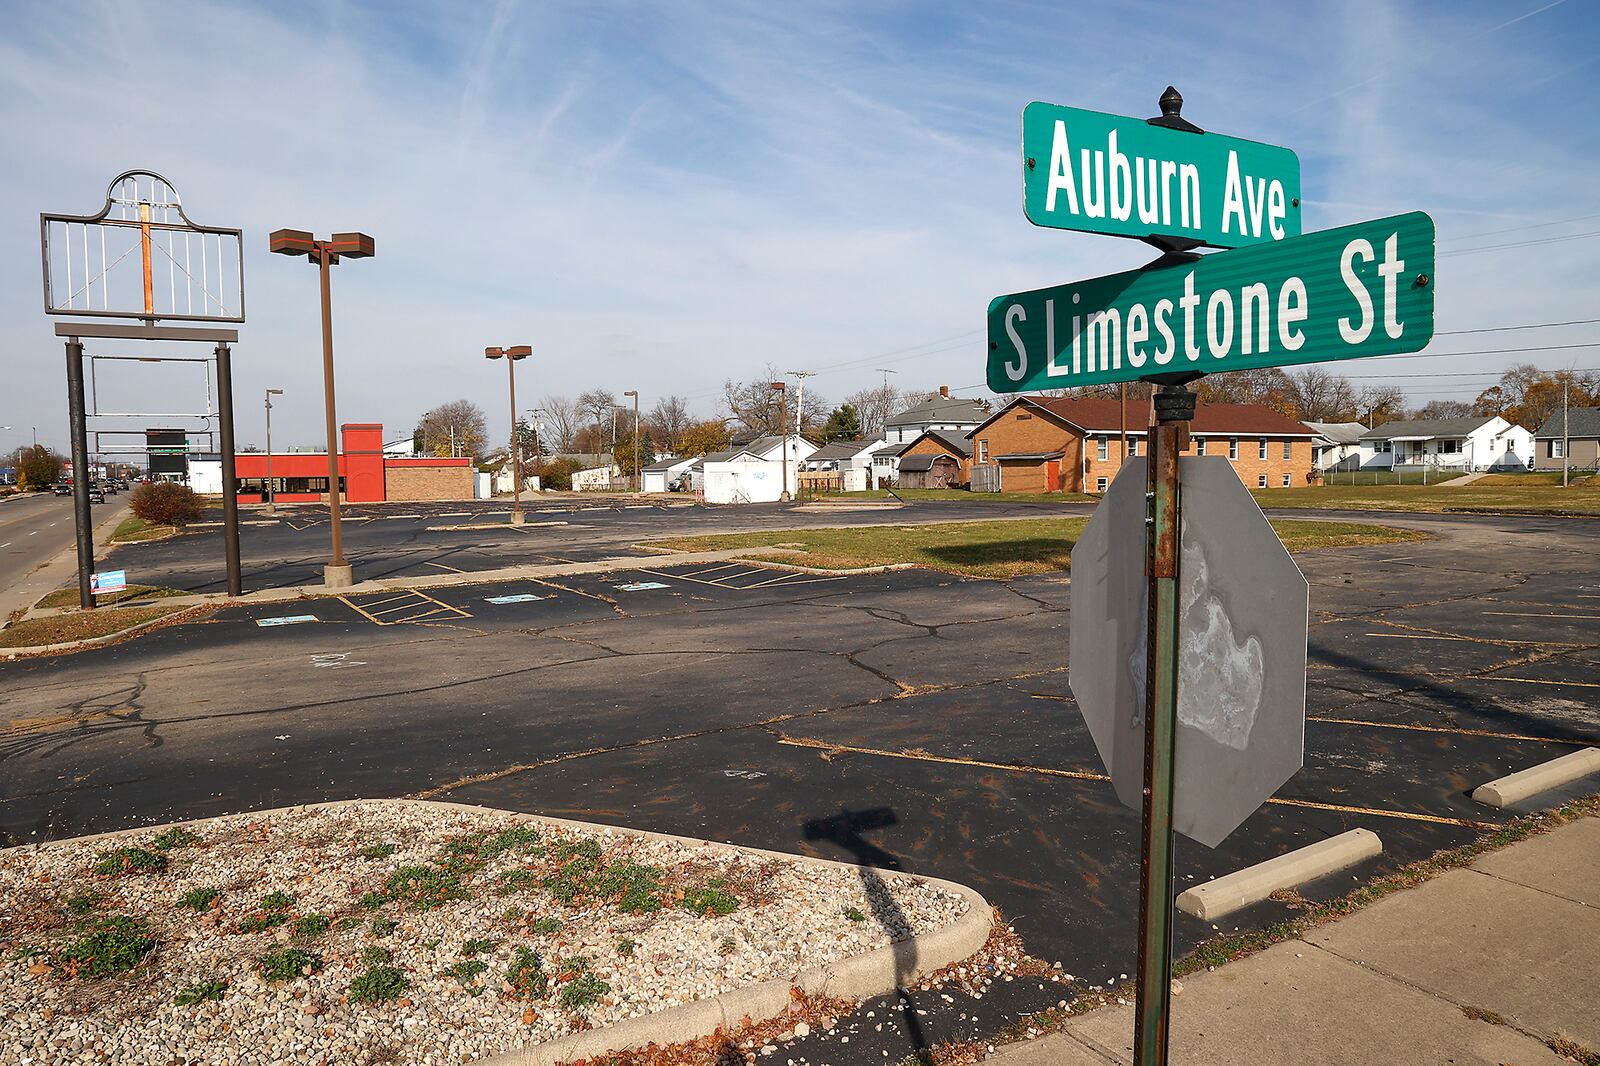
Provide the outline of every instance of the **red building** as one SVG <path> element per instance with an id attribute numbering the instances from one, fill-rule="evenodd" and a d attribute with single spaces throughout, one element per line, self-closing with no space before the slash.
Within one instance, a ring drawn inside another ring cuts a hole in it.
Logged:
<path id="1" fill-rule="evenodd" d="M 474 470 L 471 458 L 392 456 L 384 454 L 382 424 L 352 423 L 341 426 L 343 446 L 338 459 L 341 498 L 350 503 L 401 501 L 456 500 L 473 498 Z M 295 452 L 271 455 L 271 473 L 276 502 L 318 502 L 327 499 L 328 461 L 326 453 Z M 240 503 L 261 503 L 266 485 L 268 457 L 265 453 L 238 453 L 235 460 Z"/>

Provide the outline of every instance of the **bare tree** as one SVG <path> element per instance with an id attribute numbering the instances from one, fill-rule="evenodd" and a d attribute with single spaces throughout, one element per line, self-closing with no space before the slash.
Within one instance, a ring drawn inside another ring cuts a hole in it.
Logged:
<path id="1" fill-rule="evenodd" d="M 648 413 L 647 425 L 660 439 L 665 449 L 678 450 L 683 433 L 693 422 L 687 403 L 681 396 L 672 395 L 660 399 Z"/>
<path id="2" fill-rule="evenodd" d="M 744 431 L 764 435 L 777 435 L 784 432 L 784 413 L 787 409 L 788 425 L 792 430 L 795 426 L 818 425 L 826 421 L 829 411 L 827 404 L 814 389 L 806 389 L 804 407 L 797 424 L 794 406 L 798 391 L 793 381 L 786 381 L 784 390 L 773 390 L 772 383 L 784 381 L 783 374 L 771 364 L 767 364 L 760 377 L 742 383 L 728 379 L 724 380 L 722 402 L 729 415 Z"/>
<path id="3" fill-rule="evenodd" d="M 894 386 L 883 384 L 858 391 L 849 396 L 846 401 L 856 409 L 864 437 L 870 440 L 882 437 L 887 419 L 900 410 L 901 393 Z"/>
<path id="4" fill-rule="evenodd" d="M 1209 375 L 1195 384 L 1195 391 L 1201 403 L 1257 404 L 1267 406 L 1292 418 L 1296 412 L 1294 384 L 1286 373 L 1278 368 L 1256 368 Z"/>
<path id="5" fill-rule="evenodd" d="M 1434 399 L 1427 402 L 1412 413 L 1414 417 L 1424 419 L 1439 419 L 1467 417 L 1473 415 L 1473 405 L 1467 401 Z"/>
<path id="6" fill-rule="evenodd" d="M 610 436 L 608 430 L 613 411 L 617 406 L 615 395 L 608 389 L 591 389 L 581 394 L 576 401 L 577 410 L 581 418 L 595 428 L 597 440 L 610 441 Z M 593 451 L 601 451 L 600 447 Z"/>
<path id="7" fill-rule="evenodd" d="M 1404 417 L 1407 404 L 1404 391 L 1396 386 L 1369 386 L 1362 389 L 1357 400 L 1359 412 L 1364 415 L 1368 428 L 1373 428 L 1386 422 L 1394 421 Z"/>
<path id="8" fill-rule="evenodd" d="M 575 438 L 581 420 L 576 404 L 565 396 L 553 394 L 542 399 L 537 410 L 543 415 L 542 424 L 541 443 L 552 453 L 570 453 L 576 450 Z"/>
<path id="9" fill-rule="evenodd" d="M 1299 418 L 1321 422 L 1336 422 L 1356 420 L 1358 391 L 1350 379 L 1319 366 L 1311 365 L 1286 373 L 1293 395 Z"/>
<path id="10" fill-rule="evenodd" d="M 463 455 L 476 459 L 481 458 L 489 444 L 484 410 L 469 400 L 459 399 L 439 405 L 423 414 L 414 431 L 414 439 L 418 448 L 425 453 L 438 456 Z"/>

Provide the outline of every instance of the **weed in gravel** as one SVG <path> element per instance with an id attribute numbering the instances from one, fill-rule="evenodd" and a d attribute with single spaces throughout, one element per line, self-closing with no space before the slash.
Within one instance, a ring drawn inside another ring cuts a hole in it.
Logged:
<path id="1" fill-rule="evenodd" d="M 616 950 L 618 954 L 626 957 L 630 957 L 634 955 L 637 945 L 636 941 L 628 937 L 624 937 L 616 944 Z"/>
<path id="2" fill-rule="evenodd" d="M 219 891 L 214 887 L 198 887 L 187 892 L 180 897 L 177 902 L 180 907 L 197 911 L 207 910 L 220 895 Z"/>
<path id="3" fill-rule="evenodd" d="M 294 897 L 282 891 L 278 890 L 268 894 L 261 899 L 260 904 L 262 909 L 270 911 L 285 911 L 291 908 L 295 902 Z"/>
<path id="4" fill-rule="evenodd" d="M 504 977 L 510 998 L 532 999 L 541 998 L 548 992 L 549 979 L 543 968 L 543 961 L 540 953 L 519 945 Z"/>
<path id="5" fill-rule="evenodd" d="M 391 935 L 397 927 L 397 922 L 391 919 L 379 917 L 373 917 L 368 924 L 368 934 L 374 938 L 382 938 Z"/>
<path id="6" fill-rule="evenodd" d="M 91 913 L 105 896 L 96 890 L 91 889 L 77 892 L 66 900 L 65 905 L 68 912 L 75 916 L 85 916 Z"/>
<path id="7" fill-rule="evenodd" d="M 281 982 L 319 971 L 323 968 L 323 960 L 320 955 L 298 948 L 289 948 L 267 953 L 261 956 L 256 965 L 268 982 Z"/>
<path id="8" fill-rule="evenodd" d="M 456 872 L 432 866 L 416 865 L 395 870 L 387 879 L 386 887 L 389 898 L 408 905 L 415 910 L 425 910 L 442 906 L 448 901 L 468 898 Z"/>
<path id="9" fill-rule="evenodd" d="M 612 987 L 592 973 L 586 972 L 566 984 L 561 988 L 558 999 L 561 1006 L 566 1009 L 576 1011 L 593 1004 L 602 995 L 610 991 Z"/>
<path id="10" fill-rule="evenodd" d="M 348 998 L 353 1002 L 367 1004 L 398 999 L 408 989 L 409 981 L 399 970 L 387 965 L 374 965 L 351 981 Z"/>
<path id="11" fill-rule="evenodd" d="M 370 860 L 382 859 L 392 856 L 397 849 L 395 845 L 390 843 L 376 843 L 362 847 L 359 852 L 360 857 Z"/>
<path id="12" fill-rule="evenodd" d="M 496 939 L 468 939 L 461 945 L 460 954 L 465 957 L 470 957 L 475 955 L 492 951 L 501 942 Z"/>
<path id="13" fill-rule="evenodd" d="M 435 951 L 440 945 L 442 941 L 436 937 L 422 942 L 421 946 L 428 951 Z"/>
<path id="14" fill-rule="evenodd" d="M 197 983 L 177 993 L 174 1000 L 175 1004 L 179 1006 L 193 1006 L 205 1001 L 212 1000 L 220 1001 L 227 986 L 227 982 L 222 980 L 211 980 Z"/>
<path id="15" fill-rule="evenodd" d="M 560 931 L 564 925 L 561 919 L 553 916 L 546 916 L 538 919 L 531 924 L 531 931 L 537 935 L 549 935 Z"/>
<path id="16" fill-rule="evenodd" d="M 519 868 L 503 871 L 498 876 L 499 884 L 496 890 L 499 895 L 511 895 L 532 886 L 536 879 L 534 874 L 531 870 Z"/>
<path id="17" fill-rule="evenodd" d="M 389 900 L 385 894 L 375 891 L 369 891 L 361 896 L 357 902 L 358 906 L 366 910 L 377 910 L 384 906 Z"/>
<path id="18" fill-rule="evenodd" d="M 238 921 L 237 927 L 240 933 L 247 934 L 261 932 L 285 923 L 290 919 L 285 912 L 277 910 L 267 910 L 248 915 Z"/>
<path id="19" fill-rule="evenodd" d="M 337 931 L 346 931 L 357 928 L 361 925 L 361 919 L 353 915 L 345 915 L 337 919 L 334 923 L 333 928 Z"/>
<path id="20" fill-rule="evenodd" d="M 561 957 L 557 962 L 555 968 L 558 978 L 568 979 L 572 976 L 590 971 L 590 960 L 585 956 Z"/>
<path id="21" fill-rule="evenodd" d="M 1495 1011 L 1463 1004 L 1460 1008 L 1466 1017 L 1496 1025 L 1506 1025 L 1506 1019 Z"/>
<path id="22" fill-rule="evenodd" d="M 603 854 L 603 849 L 599 841 L 591 839 L 583 839 L 576 841 L 563 840 L 556 843 L 553 849 L 553 857 L 562 862 L 575 858 L 582 858 L 597 862 Z"/>
<path id="23" fill-rule="evenodd" d="M 299 939 L 313 939 L 320 936 L 328 930 L 333 922 L 329 917 L 319 914 L 306 914 L 294 920 L 291 926 L 292 934 Z"/>
<path id="24" fill-rule="evenodd" d="M 651 912 L 660 909 L 663 895 L 662 872 L 659 868 L 624 860 L 603 864 L 598 857 L 590 852 L 599 850 L 597 842 L 585 841 L 596 848 L 581 852 L 575 844 L 570 848 L 571 854 L 558 871 L 544 879 L 545 890 L 558 902 L 569 905 L 586 900 L 601 900 L 613 902 L 622 910 L 629 913 Z"/>
<path id="25" fill-rule="evenodd" d="M 170 828 L 157 835 L 152 842 L 157 849 L 165 851 L 181 848 L 189 848 L 199 843 L 202 838 L 196 833 L 184 827 L 179 826 Z"/>
<path id="26" fill-rule="evenodd" d="M 733 937 L 729 936 L 724 936 L 719 944 L 718 951 L 720 955 L 727 956 L 733 954 L 737 949 L 737 945 Z"/>
<path id="27" fill-rule="evenodd" d="M 367 945 L 362 952 L 362 962 L 369 967 L 385 965 L 393 962 L 393 953 L 387 948 L 377 945 Z"/>
<path id="28" fill-rule="evenodd" d="M 481 994 L 482 988 L 475 987 L 477 978 L 488 970 L 488 964 L 480 960 L 475 959 L 459 962 L 453 965 L 446 971 L 447 975 L 455 978 L 457 982 L 471 994 L 475 996 Z"/>
<path id="29" fill-rule="evenodd" d="M 15 959 L 25 960 L 39 956 L 48 954 L 48 950 L 42 946 L 31 944 L 24 944 L 16 948 L 11 956 Z"/>
<path id="30" fill-rule="evenodd" d="M 530 826 L 520 825 L 508 828 L 485 839 L 478 850 L 478 855 L 485 859 L 493 859 L 509 851 L 515 851 L 522 854 L 536 853 L 542 850 L 538 831 Z"/>
<path id="31" fill-rule="evenodd" d="M 127 873 L 164 870 L 168 864 L 165 856 L 139 847 L 125 846 L 99 855 L 93 869 L 96 874 L 109 876 Z"/>
<path id="32" fill-rule="evenodd" d="M 156 946 L 157 940 L 149 934 L 143 919 L 118 915 L 94 923 L 89 932 L 66 945 L 55 960 L 72 976 L 102 977 L 131 970 Z"/>
<path id="33" fill-rule="evenodd" d="M 527 913 L 523 908 L 515 906 L 510 906 L 505 909 L 501 916 L 504 921 L 511 922 L 519 922 Z"/>
<path id="34" fill-rule="evenodd" d="M 686 891 L 682 903 L 685 909 L 707 916 L 719 916 L 728 914 L 738 909 L 740 900 L 726 889 L 726 882 L 721 879 L 712 879 L 697 887 Z"/>
<path id="35" fill-rule="evenodd" d="M 867 918 L 860 910 L 854 907 L 850 907 L 843 911 L 844 917 L 851 922 L 856 923 L 864 922 Z"/>

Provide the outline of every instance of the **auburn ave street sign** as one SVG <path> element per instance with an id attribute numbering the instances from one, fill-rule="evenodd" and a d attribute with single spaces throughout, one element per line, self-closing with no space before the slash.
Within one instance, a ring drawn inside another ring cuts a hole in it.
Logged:
<path id="1" fill-rule="evenodd" d="M 1422 211 L 1199 257 L 1195 260 L 995 298 L 988 309 L 988 386 L 999 394 L 1136 380 L 1151 375 L 1194 371 L 1210 373 L 1420 351 L 1433 339 L 1435 231 L 1433 220 Z"/>
<path id="2" fill-rule="evenodd" d="M 1228 460 L 1218 457 L 1182 457 L 1179 462 L 1182 483 L 1178 614 L 1179 634 L 1174 829 L 1214 848 L 1302 766 L 1303 752 L 1309 586 Z M 1145 573 L 1146 459 L 1129 459 L 1072 549 L 1069 684 L 1121 803 L 1135 810 L 1141 809 L 1144 772 L 1149 579 Z"/>
<path id="3" fill-rule="evenodd" d="M 1022 113 L 1024 198 L 1025 217 L 1038 226 L 1142 238 L 1155 235 L 1184 238 L 1219 248 L 1233 248 L 1295 236 L 1301 232 L 1299 159 L 1292 150 L 1248 140 L 1151 124 L 1146 121 L 1034 101 Z"/>

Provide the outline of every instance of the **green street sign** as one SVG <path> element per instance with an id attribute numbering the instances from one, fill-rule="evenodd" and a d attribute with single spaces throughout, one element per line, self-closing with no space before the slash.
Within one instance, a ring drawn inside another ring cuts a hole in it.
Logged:
<path id="1" fill-rule="evenodd" d="M 1024 209 L 1027 219 L 1038 226 L 1140 238 L 1155 235 L 1191 239 L 1217 248 L 1235 248 L 1297 236 L 1301 231 L 1299 159 L 1290 149 L 1212 133 L 1196 133 L 1150 124 L 1143 120 L 1034 101 L 1022 111 Z"/>
<path id="2" fill-rule="evenodd" d="M 988 306 L 988 386 L 997 394 L 1129 381 L 1152 375 L 1198 371 L 1208 373 L 1417 352 L 1433 339 L 1435 227 L 1427 213 L 1414 212 L 1250 247 L 1208 254 L 1193 262 L 1129 272 L 997 298 Z"/>

